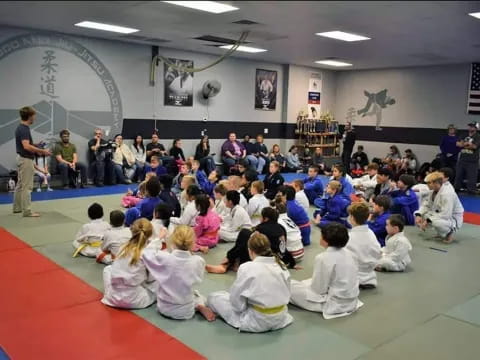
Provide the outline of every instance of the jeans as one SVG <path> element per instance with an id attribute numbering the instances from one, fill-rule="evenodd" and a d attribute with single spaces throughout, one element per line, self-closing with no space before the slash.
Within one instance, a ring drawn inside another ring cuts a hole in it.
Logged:
<path id="1" fill-rule="evenodd" d="M 266 164 L 266 159 L 261 156 L 257 157 L 251 155 L 249 155 L 254 157 L 257 163 L 255 166 L 252 164 L 257 172 L 257 173 L 262 174 Z M 247 156 L 247 157 L 249 160 L 251 159 Z"/>
<path id="2" fill-rule="evenodd" d="M 114 174 L 115 179 L 114 183 L 127 183 L 127 180 L 134 177 L 133 176 L 135 172 L 135 166 L 134 164 L 132 168 L 126 169 L 124 174 L 124 167 L 121 165 L 114 163 Z"/>
<path id="3" fill-rule="evenodd" d="M 216 169 L 215 161 L 214 160 L 212 156 L 208 156 L 203 158 L 200 160 L 200 167 L 205 171 L 207 175 L 209 174 Z"/>
<path id="4" fill-rule="evenodd" d="M 145 169 L 145 163 L 140 162 L 137 160 L 135 164 L 135 171 L 133 177 L 135 179 L 141 181 L 143 181 L 145 177 L 144 171 Z"/>
<path id="5" fill-rule="evenodd" d="M 233 166 L 237 163 L 237 160 L 235 159 L 233 159 L 229 157 L 222 157 L 223 163 L 227 166 L 225 167 L 229 168 Z"/>
<path id="6" fill-rule="evenodd" d="M 86 167 L 84 164 L 80 163 L 76 163 L 76 170 L 77 171 L 75 171 L 68 166 L 67 164 L 63 163 L 58 163 L 57 168 L 58 171 L 62 178 L 63 187 L 69 185 L 71 177 L 72 177 L 76 176 L 76 172 L 79 171 L 81 176 L 81 183 L 86 185 L 87 181 L 87 174 Z"/>
<path id="7" fill-rule="evenodd" d="M 247 159 L 249 163 L 251 168 L 253 169 L 257 169 L 258 164 L 259 160 L 253 155 L 247 155 L 246 158 Z"/>
<path id="8" fill-rule="evenodd" d="M 455 185 L 454 186 L 456 190 L 458 190 L 463 187 L 463 179 L 466 178 L 467 184 L 467 188 L 468 192 L 472 192 L 476 191 L 476 186 L 478 174 L 478 160 L 472 162 L 463 160 L 459 158 L 456 169 Z"/>
<path id="9" fill-rule="evenodd" d="M 90 170 L 91 176 L 94 180 L 96 185 L 100 185 L 99 184 L 103 185 L 105 181 L 105 175 L 106 161 L 104 160 L 95 160 L 90 163 Z"/>

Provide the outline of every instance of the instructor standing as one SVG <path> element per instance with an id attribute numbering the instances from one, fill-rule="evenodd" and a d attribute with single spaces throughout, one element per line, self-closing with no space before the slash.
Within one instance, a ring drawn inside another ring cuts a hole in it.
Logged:
<path id="1" fill-rule="evenodd" d="M 354 131 L 350 122 L 347 122 L 342 138 L 343 146 L 343 151 L 341 156 L 342 158 L 342 163 L 344 164 L 347 174 L 350 174 L 350 165 L 351 157 L 355 143 L 356 139 L 356 135 Z"/>
<path id="2" fill-rule="evenodd" d="M 19 112 L 21 120 L 21 124 L 16 129 L 15 133 L 18 173 L 18 181 L 15 190 L 13 208 L 13 213 L 19 213 L 23 212 L 23 217 L 38 217 L 41 215 L 31 211 L 31 192 L 33 187 L 34 169 L 34 158 L 35 154 L 48 156 L 52 153 L 48 150 L 41 149 L 33 145 L 33 141 L 31 136 L 30 127 L 35 120 L 36 112 L 32 107 L 27 106 L 20 109 Z"/>

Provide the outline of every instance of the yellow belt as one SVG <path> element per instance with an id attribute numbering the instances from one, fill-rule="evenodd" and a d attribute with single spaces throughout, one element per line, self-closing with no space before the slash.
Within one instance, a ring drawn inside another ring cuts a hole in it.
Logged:
<path id="1" fill-rule="evenodd" d="M 95 247 L 100 247 L 102 243 L 103 242 L 100 241 L 96 242 L 83 244 L 76 249 L 72 257 L 76 257 L 82 250 L 88 246 Z"/>
<path id="2" fill-rule="evenodd" d="M 260 218 L 263 216 L 260 214 L 254 214 L 250 217 L 253 218 Z"/>
<path id="3" fill-rule="evenodd" d="M 252 308 L 258 312 L 265 314 L 276 314 L 282 312 L 286 307 L 286 305 L 276 306 L 278 307 L 267 308 L 256 305 L 252 305 Z"/>

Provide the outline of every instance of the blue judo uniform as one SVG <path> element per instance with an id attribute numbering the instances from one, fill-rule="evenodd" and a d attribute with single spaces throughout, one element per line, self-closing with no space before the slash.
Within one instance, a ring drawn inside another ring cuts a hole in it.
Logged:
<path id="1" fill-rule="evenodd" d="M 386 227 L 385 229 L 387 219 L 390 217 L 391 213 L 387 211 L 380 215 L 374 218 L 374 220 L 370 221 L 367 222 L 368 227 L 374 232 L 380 245 L 383 247 L 385 246 L 385 239 L 387 235 Z"/>
<path id="2" fill-rule="evenodd" d="M 304 180 L 304 191 L 310 203 L 310 204 L 314 204 L 314 202 L 317 198 L 321 198 L 323 195 L 324 190 L 323 188 L 323 184 L 320 178 L 318 177 L 313 178 L 307 177 Z"/>
<path id="3" fill-rule="evenodd" d="M 418 199 L 414 191 L 410 189 L 405 191 L 401 190 L 395 190 L 388 194 L 392 197 L 393 203 L 393 207 L 389 210 L 394 214 L 401 214 L 405 219 L 406 225 L 415 225 L 415 219 L 414 212 L 419 209 Z"/>
<path id="4" fill-rule="evenodd" d="M 290 219 L 300 228 L 302 238 L 302 242 L 304 246 L 310 245 L 310 236 L 311 230 L 310 223 L 308 215 L 303 207 L 295 200 L 287 201 L 287 214 Z"/>

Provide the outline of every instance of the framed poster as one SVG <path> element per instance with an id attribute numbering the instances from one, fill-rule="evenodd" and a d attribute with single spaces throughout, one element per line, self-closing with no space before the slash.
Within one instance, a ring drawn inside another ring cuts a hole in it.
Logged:
<path id="1" fill-rule="evenodd" d="M 175 69 L 164 62 L 164 105 L 173 106 L 193 106 L 193 73 L 191 73 Z M 169 61 L 177 66 L 193 68 L 193 60 L 185 60 L 170 58 L 168 58 Z"/>
<path id="2" fill-rule="evenodd" d="M 256 69 L 255 96 L 255 109 L 262 110 L 276 110 L 277 83 L 277 71 L 273 71 L 261 69 Z"/>

